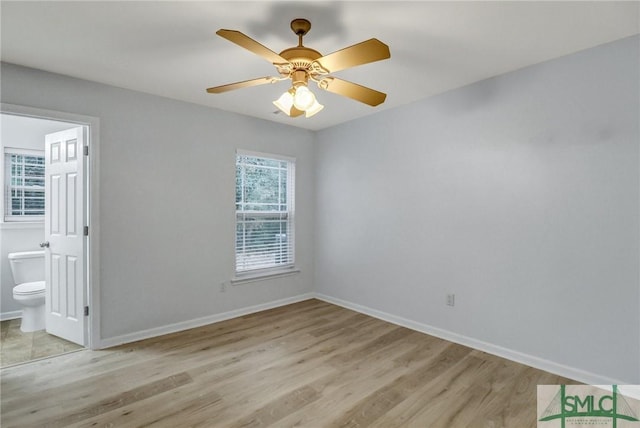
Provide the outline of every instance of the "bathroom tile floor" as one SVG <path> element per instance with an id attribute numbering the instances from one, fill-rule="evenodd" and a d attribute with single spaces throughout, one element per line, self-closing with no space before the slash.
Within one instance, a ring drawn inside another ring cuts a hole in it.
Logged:
<path id="1" fill-rule="evenodd" d="M 48 334 L 45 330 L 29 333 L 25 333 L 20 330 L 20 319 L 14 319 L 0 322 L 0 367 L 5 367 L 11 365 L 41 358 L 53 356 L 81 349 L 83 348 L 76 344 L 55 336 Z"/>

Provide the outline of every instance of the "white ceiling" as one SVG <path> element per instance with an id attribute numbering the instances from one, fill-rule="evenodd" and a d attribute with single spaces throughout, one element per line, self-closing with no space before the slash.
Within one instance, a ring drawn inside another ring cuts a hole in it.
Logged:
<path id="1" fill-rule="evenodd" d="M 131 2 L 111 1 L 38 2 L 2 0 L 1 5 L 1 57 L 4 61 L 244 114 L 308 129 L 316 130 L 408 103 L 480 80 L 635 34 L 640 32 L 640 2 L 557 2 L 551 1 L 513 2 L 361 2 L 290 2 L 148 1 Z M 214 95 L 205 93 L 205 88 L 264 76 L 277 75 L 273 66 L 261 58 L 215 35 L 219 28 L 239 30 L 277 52 L 298 43 L 289 26 L 290 21 L 298 16 L 312 21 L 312 28 L 304 44 L 326 54 L 373 37 L 390 45 L 391 59 L 338 72 L 335 76 L 388 93 L 386 103 L 374 108 L 318 89 L 314 91 L 325 109 L 312 118 L 290 118 L 273 112 L 277 109 L 270 103 L 289 87 L 285 82 Z"/>

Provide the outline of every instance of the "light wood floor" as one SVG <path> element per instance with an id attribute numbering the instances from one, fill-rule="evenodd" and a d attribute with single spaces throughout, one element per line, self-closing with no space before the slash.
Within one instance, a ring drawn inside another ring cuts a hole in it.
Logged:
<path id="1" fill-rule="evenodd" d="M 2 427 L 236 427 L 441 427 L 536 427 L 536 384 L 576 383 L 570 380 L 394 325 L 317 300 L 303 302 L 187 331 L 100 351 L 83 351 L 1 370 L 1 397 Z"/>

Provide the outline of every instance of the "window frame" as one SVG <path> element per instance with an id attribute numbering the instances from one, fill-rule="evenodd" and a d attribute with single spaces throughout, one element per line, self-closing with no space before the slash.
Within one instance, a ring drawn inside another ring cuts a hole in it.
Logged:
<path id="1" fill-rule="evenodd" d="M 234 171 L 237 175 L 238 167 L 238 158 L 243 156 L 266 159 L 276 161 L 282 161 L 287 163 L 287 186 L 286 211 L 272 211 L 258 212 L 249 210 L 245 211 L 238 210 L 238 202 L 235 196 L 238 190 L 238 183 L 234 178 L 234 218 L 235 233 L 234 236 L 234 276 L 231 282 L 233 283 L 249 281 L 256 279 L 285 275 L 298 272 L 296 267 L 295 244 L 295 198 L 296 158 L 282 155 L 237 149 L 235 155 L 235 167 Z M 238 231 L 239 221 L 242 213 L 258 216 L 268 217 L 277 215 L 286 220 L 288 234 L 290 238 L 287 243 L 289 259 L 287 263 L 283 264 L 239 270 L 238 261 L 239 250 L 238 247 Z"/>
<path id="2" fill-rule="evenodd" d="M 15 215 L 11 214 L 10 204 L 12 203 L 11 192 L 12 186 L 11 182 L 12 178 L 11 164 L 10 159 L 11 155 L 28 156 L 33 156 L 41 158 L 45 160 L 45 150 L 18 148 L 6 146 L 2 152 L 3 159 L 2 160 L 5 171 L 2 175 L 3 191 L 3 202 L 2 207 L 3 213 L 2 220 L 6 223 L 43 223 L 45 219 L 46 205 L 45 183 L 46 177 L 43 173 L 43 185 L 41 189 L 37 187 L 37 190 L 42 190 L 45 204 L 42 215 Z M 20 188 L 25 186 L 16 186 Z"/>

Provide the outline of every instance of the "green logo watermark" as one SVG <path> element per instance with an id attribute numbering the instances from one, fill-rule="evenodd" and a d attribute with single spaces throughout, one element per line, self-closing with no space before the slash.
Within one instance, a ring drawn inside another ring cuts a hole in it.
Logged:
<path id="1" fill-rule="evenodd" d="M 638 417 L 640 410 L 640 404 L 639 397 L 633 398 L 622 393 L 617 385 L 607 386 L 581 385 L 538 385 L 538 427 L 543 428 L 559 427 L 564 428 L 568 425 L 572 427 L 607 427 L 620 428 L 633 427 L 640 428 L 640 421 Z M 627 386 L 635 391 L 636 386 Z"/>

